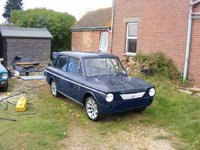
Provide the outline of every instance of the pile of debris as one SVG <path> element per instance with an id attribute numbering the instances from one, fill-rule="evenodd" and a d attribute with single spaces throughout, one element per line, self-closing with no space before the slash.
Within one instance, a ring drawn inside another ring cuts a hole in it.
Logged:
<path id="1" fill-rule="evenodd" d="M 135 61 L 133 56 L 124 56 L 122 62 L 126 69 L 129 74 L 137 74 L 144 73 L 146 75 L 152 75 L 153 73 L 153 71 L 151 67 L 153 64 L 153 62 L 149 62 L 147 61 L 143 62 Z"/>
<path id="2" fill-rule="evenodd" d="M 23 58 L 16 56 L 13 60 L 10 67 L 8 68 L 12 76 L 18 76 L 23 73 L 27 74 L 25 75 L 28 76 L 30 72 L 42 72 L 46 67 L 46 65 L 43 65 L 38 62 L 35 62 L 31 59 L 33 58 Z"/>

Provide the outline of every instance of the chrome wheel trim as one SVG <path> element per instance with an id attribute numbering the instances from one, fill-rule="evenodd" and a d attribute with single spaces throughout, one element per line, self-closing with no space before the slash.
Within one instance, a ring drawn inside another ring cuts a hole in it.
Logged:
<path id="1" fill-rule="evenodd" d="M 52 95 L 55 96 L 57 95 L 57 87 L 55 82 L 53 81 L 51 85 L 51 87 Z"/>
<path id="2" fill-rule="evenodd" d="M 93 120 L 95 120 L 98 116 L 98 110 L 97 105 L 94 99 L 89 97 L 86 102 L 86 108 L 87 114 L 89 117 L 90 118 Z"/>

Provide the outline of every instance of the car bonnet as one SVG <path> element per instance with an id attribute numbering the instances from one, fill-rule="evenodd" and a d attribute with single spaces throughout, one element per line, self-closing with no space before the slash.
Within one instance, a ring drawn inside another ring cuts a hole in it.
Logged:
<path id="1" fill-rule="evenodd" d="M 108 92 L 115 92 L 126 93 L 133 92 L 146 91 L 147 88 L 152 87 L 154 86 L 150 84 L 149 84 L 143 80 L 138 78 L 132 78 L 128 76 L 119 75 L 115 76 L 111 75 L 112 76 L 103 76 L 99 78 L 97 77 L 90 78 L 88 81 L 88 86 L 90 86 L 91 87 L 107 93 Z"/>

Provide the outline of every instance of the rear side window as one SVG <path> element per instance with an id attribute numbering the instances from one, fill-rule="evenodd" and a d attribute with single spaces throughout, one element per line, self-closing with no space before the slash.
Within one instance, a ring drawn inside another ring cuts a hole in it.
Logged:
<path id="1" fill-rule="evenodd" d="M 60 56 L 57 60 L 54 65 L 54 67 L 61 69 L 69 73 L 78 75 L 83 76 L 82 69 L 81 61 L 78 58 L 66 56 Z"/>
<path id="2" fill-rule="evenodd" d="M 63 69 L 63 68 L 68 62 L 68 57 L 66 56 L 60 56 L 55 63 L 54 66 L 57 68 Z"/>
<path id="3" fill-rule="evenodd" d="M 78 58 L 70 57 L 68 63 L 68 65 L 66 71 L 70 73 L 82 76 L 82 69 L 80 61 Z"/>

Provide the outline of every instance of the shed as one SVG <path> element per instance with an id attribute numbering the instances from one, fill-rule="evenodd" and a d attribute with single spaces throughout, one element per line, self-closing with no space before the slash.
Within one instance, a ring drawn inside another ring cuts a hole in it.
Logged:
<path id="1" fill-rule="evenodd" d="M 25 58 L 30 58 L 34 61 L 44 64 L 49 63 L 50 59 L 51 43 L 52 36 L 46 28 L 29 28 L 9 27 L 0 27 L 0 58 L 4 58 L 4 64 L 5 66 L 9 66 L 14 58 L 17 56 L 22 58 L 27 57 Z"/>
<path id="2" fill-rule="evenodd" d="M 112 12 L 112 8 L 102 8 L 104 9 L 100 9 L 93 11 L 91 11 L 84 15 L 75 25 L 71 27 L 72 35 L 72 50 L 86 51 L 90 51 L 99 52 L 97 51 L 105 52 L 109 52 L 110 50 L 110 32 L 111 24 Z"/>

